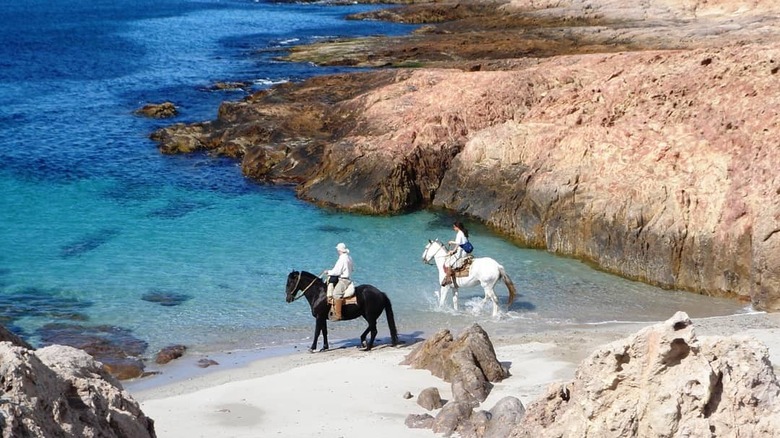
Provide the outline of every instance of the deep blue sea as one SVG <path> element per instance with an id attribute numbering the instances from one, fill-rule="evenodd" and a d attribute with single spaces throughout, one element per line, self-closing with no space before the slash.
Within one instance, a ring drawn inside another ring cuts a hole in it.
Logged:
<path id="1" fill-rule="evenodd" d="M 603 273 L 575 260 L 517 246 L 468 220 L 478 255 L 491 256 L 503 264 L 519 289 L 518 301 L 498 318 L 491 317 L 489 307 L 480 308 L 482 289 L 462 289 L 460 312 L 439 308 L 434 294 L 438 277 L 435 268 L 420 262 L 427 238 L 451 239 L 453 215 L 443 212 L 423 212 L 393 217 L 369 217 L 319 209 L 296 198 L 292 188 L 262 185 L 243 178 L 237 162 L 200 155 L 163 156 L 148 137 L 154 129 L 173 123 L 215 119 L 221 101 L 243 99 L 247 91 L 211 91 L 217 81 L 249 81 L 256 91 L 277 83 L 346 70 L 275 61 L 287 46 L 326 38 L 411 32 L 411 26 L 345 20 L 346 15 L 378 6 L 274 3 L 238 0 L 0 0 L 0 30 L 0 323 L 40 346 L 53 324 L 79 328 L 108 327 L 147 343 L 146 357 L 169 344 L 184 344 L 202 353 L 310 344 L 314 325 L 306 302 L 284 302 L 285 276 L 295 268 L 318 273 L 336 262 L 335 244 L 344 241 L 351 249 L 357 269 L 355 281 L 374 285 L 390 294 L 401 336 L 418 336 L 444 327 L 459 330 L 477 321 L 487 329 L 507 333 L 617 321 L 658 321 L 681 309 L 694 317 L 747 312 L 743 303 L 660 289 Z M 173 119 L 153 120 L 134 115 L 143 104 L 174 101 L 181 113 Z M 332 340 L 356 338 L 365 326 L 363 320 L 330 325 Z M 389 336 L 384 318 L 379 321 L 379 339 Z M 499 297 L 506 303 L 506 288 L 498 286 Z"/>

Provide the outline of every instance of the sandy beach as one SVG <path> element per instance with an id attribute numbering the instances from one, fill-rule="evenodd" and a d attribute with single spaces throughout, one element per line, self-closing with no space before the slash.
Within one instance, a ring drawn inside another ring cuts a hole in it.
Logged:
<path id="1" fill-rule="evenodd" d="M 418 437 L 436 436 L 431 430 L 407 428 L 403 423 L 407 415 L 427 413 L 415 400 L 424 388 L 436 387 L 445 401 L 451 397 L 450 384 L 432 375 L 429 371 L 412 369 L 399 363 L 414 349 L 414 342 L 398 347 L 382 345 L 370 352 L 361 351 L 349 342 L 328 352 L 312 354 L 302 349 L 291 349 L 288 353 L 240 364 L 242 358 L 236 358 L 234 364 L 212 366 L 198 374 L 168 383 L 159 376 L 158 385 L 144 388 L 142 382 L 130 382 L 126 386 L 146 414 L 155 420 L 158 437 L 301 437 L 305 436 L 336 437 L 393 436 Z M 571 379 L 579 362 L 599 346 L 627 336 L 651 324 L 638 323 L 591 326 L 516 336 L 491 336 L 499 361 L 509 367 L 512 376 L 494 386 L 490 396 L 479 408 L 487 410 L 508 394 L 519 398 L 526 406 L 543 393 L 548 384 Z M 780 369 L 780 315 L 759 313 L 693 320 L 697 336 L 752 335 L 768 346 L 776 375 Z M 186 355 L 169 369 L 192 370 L 202 357 Z M 456 337 L 463 328 L 449 328 Z M 163 367 L 163 376 L 171 372 Z M 408 391 L 413 398 L 403 397 Z"/>

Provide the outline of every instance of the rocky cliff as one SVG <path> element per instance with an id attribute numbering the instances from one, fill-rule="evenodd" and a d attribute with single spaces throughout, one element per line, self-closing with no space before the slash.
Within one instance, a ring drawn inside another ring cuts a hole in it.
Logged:
<path id="1" fill-rule="evenodd" d="M 620 1 L 516 0 L 512 2 L 469 2 L 421 4 L 393 10 L 391 19 L 428 24 L 407 38 L 335 41 L 293 51 L 295 59 L 316 59 L 321 63 L 364 65 L 423 65 L 427 68 L 382 70 L 357 74 L 316 78 L 300 84 L 286 84 L 222 106 L 217 121 L 168 127 L 153 134 L 165 154 L 204 150 L 241 159 L 244 172 L 251 178 L 296 183 L 301 198 L 354 211 L 387 214 L 434 206 L 448 208 L 479 219 L 528 245 L 587 260 L 611 272 L 665 287 L 743 298 L 759 309 L 780 310 L 780 182 L 780 151 L 777 147 L 780 52 L 779 7 L 768 1 L 693 1 L 657 0 L 630 5 Z"/>

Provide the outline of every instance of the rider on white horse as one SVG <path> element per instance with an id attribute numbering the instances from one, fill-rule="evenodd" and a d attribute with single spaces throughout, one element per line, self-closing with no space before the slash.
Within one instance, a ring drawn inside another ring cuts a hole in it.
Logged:
<path id="1" fill-rule="evenodd" d="M 452 248 L 448 252 L 444 267 L 446 275 L 440 286 L 446 286 L 451 283 L 457 288 L 456 275 L 456 271 L 461 268 L 469 256 L 462 246 L 469 242 L 468 237 L 468 231 L 461 221 L 454 221 L 453 228 L 456 232 L 455 240 L 448 241 L 448 245 Z"/>
<path id="2" fill-rule="evenodd" d="M 489 300 L 493 303 L 493 316 L 498 316 L 499 312 L 498 300 L 494 288 L 498 280 L 503 280 L 509 293 L 507 308 L 511 307 L 515 297 L 516 289 L 512 281 L 502 266 L 492 258 L 486 257 L 474 258 L 470 266 L 468 276 L 456 278 L 456 285 L 461 288 L 465 287 L 482 286 L 485 294 L 483 305 Z M 429 240 L 422 253 L 422 261 L 426 263 L 434 263 L 438 270 L 440 283 L 448 276 L 445 272 L 445 262 L 448 252 L 443 243 L 437 240 Z M 439 306 L 444 305 L 448 294 L 452 289 L 453 309 L 458 310 L 458 288 L 454 288 L 449 284 L 440 288 L 439 295 Z"/>

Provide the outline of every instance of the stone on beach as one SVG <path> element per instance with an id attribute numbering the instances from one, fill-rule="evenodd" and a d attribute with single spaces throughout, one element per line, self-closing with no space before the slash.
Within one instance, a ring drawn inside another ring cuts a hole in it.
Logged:
<path id="1" fill-rule="evenodd" d="M 163 348 L 156 354 L 155 359 L 155 363 L 160 364 L 166 364 L 175 359 L 177 359 L 183 356 L 187 349 L 187 347 L 183 345 L 178 344 L 176 345 L 167 346 Z"/>

